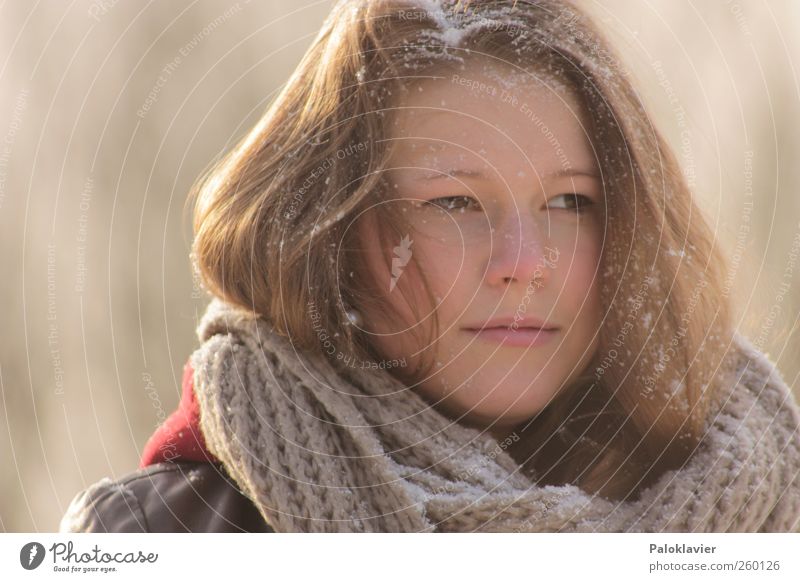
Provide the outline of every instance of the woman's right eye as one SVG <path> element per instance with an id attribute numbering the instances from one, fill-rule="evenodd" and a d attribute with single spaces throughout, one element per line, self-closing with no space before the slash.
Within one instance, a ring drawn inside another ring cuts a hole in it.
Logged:
<path id="1" fill-rule="evenodd" d="M 472 209 L 473 210 L 480 210 L 480 204 L 474 198 L 467 196 L 461 195 L 459 196 L 451 196 L 434 198 L 423 202 L 421 206 L 434 206 L 449 211 L 458 210 L 462 212 Z"/>

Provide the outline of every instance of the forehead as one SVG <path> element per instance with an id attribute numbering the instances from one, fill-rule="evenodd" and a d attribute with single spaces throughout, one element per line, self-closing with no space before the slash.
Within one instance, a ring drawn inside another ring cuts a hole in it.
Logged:
<path id="1" fill-rule="evenodd" d="M 499 65 L 482 58 L 469 59 L 463 70 L 442 70 L 429 78 L 415 82 L 404 100 L 397 104 L 388 133 L 393 143 L 395 161 L 420 160 L 438 152 L 457 151 L 460 156 L 483 157 L 490 163 L 513 159 L 517 163 L 526 160 L 550 166 L 559 153 L 586 161 L 592 157 L 585 121 L 585 114 L 572 90 L 552 77 L 517 70 L 507 65 Z"/>

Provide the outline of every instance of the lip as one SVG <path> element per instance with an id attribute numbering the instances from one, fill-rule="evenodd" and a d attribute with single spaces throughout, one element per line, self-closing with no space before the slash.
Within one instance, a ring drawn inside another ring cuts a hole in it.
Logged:
<path id="1" fill-rule="evenodd" d="M 464 331 L 475 334 L 479 339 L 499 343 L 514 347 L 525 347 L 542 345 L 552 340 L 561 329 L 556 326 L 546 324 L 540 319 L 529 317 L 517 319 L 510 317 L 503 317 L 493 319 L 481 324 L 464 327 Z M 512 329 L 512 325 L 516 320 L 516 329 Z"/>
<path id="2" fill-rule="evenodd" d="M 548 330 L 558 330 L 558 325 L 548 324 L 542 319 L 530 316 L 522 317 L 507 317 L 503 316 L 494 318 L 487 321 L 465 326 L 464 329 L 470 330 L 474 331 L 500 327 L 509 328 L 516 322 L 517 329 L 522 328 L 536 328 Z"/>
<path id="3" fill-rule="evenodd" d="M 464 330 L 475 334 L 480 339 L 502 344 L 512 347 L 524 347 L 539 346 L 544 344 L 555 338 L 558 333 L 558 329 L 522 328 L 515 330 L 497 327 L 499 328 L 487 328 L 480 330 Z"/>

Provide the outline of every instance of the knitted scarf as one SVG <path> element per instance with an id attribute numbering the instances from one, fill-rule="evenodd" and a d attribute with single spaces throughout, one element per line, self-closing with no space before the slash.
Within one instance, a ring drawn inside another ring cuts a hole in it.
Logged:
<path id="1" fill-rule="evenodd" d="M 573 485 L 539 486 L 526 476 L 500 443 L 487 432 L 452 422 L 384 370 L 352 368 L 347 374 L 337 373 L 325 356 L 300 353 L 264 321 L 215 298 L 196 329 L 203 345 L 190 357 L 204 443 L 277 532 L 711 532 L 800 531 L 800 411 L 773 364 L 744 337 L 735 336 L 738 363 L 735 384 L 718 397 L 699 447 L 682 468 L 666 472 L 634 501 L 616 502 L 588 493 Z"/>

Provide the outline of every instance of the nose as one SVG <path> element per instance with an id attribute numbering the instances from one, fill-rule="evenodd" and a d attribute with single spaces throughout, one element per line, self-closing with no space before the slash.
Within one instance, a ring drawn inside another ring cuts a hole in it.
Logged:
<path id="1" fill-rule="evenodd" d="M 557 252 L 548 245 L 548 238 L 542 227 L 533 217 L 515 214 L 493 225 L 491 256 L 486 270 L 486 281 L 491 285 L 498 286 L 507 285 L 514 282 L 526 287 L 533 279 L 539 280 L 539 285 L 545 285 L 550 278 L 550 272 L 555 266 Z"/>

